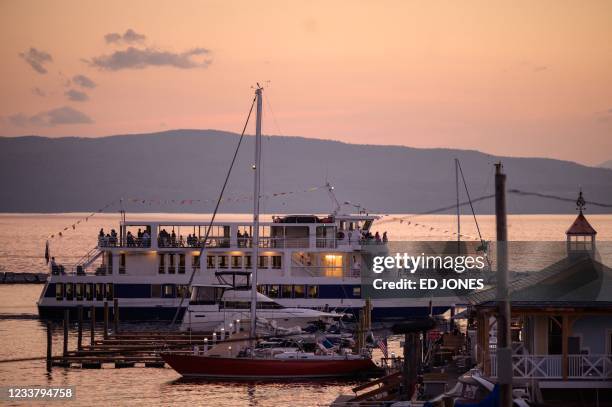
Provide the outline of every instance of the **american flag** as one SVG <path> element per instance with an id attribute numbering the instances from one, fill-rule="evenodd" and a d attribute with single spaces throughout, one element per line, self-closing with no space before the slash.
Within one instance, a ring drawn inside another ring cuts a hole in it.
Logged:
<path id="1" fill-rule="evenodd" d="M 377 341 L 377 345 L 382 352 L 383 352 L 384 358 L 388 358 L 387 340 L 386 336 L 384 339 L 380 339 Z"/>

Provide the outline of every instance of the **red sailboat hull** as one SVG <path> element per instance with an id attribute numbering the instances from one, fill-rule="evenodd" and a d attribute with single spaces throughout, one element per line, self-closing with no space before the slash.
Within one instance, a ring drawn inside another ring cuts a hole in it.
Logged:
<path id="1" fill-rule="evenodd" d="M 358 377 L 371 375 L 378 372 L 379 368 L 369 359 L 330 359 L 326 360 L 272 359 L 228 358 L 167 353 L 162 355 L 163 359 L 175 370 L 183 376 L 209 378 L 254 380 L 279 379 L 334 378 Z"/>

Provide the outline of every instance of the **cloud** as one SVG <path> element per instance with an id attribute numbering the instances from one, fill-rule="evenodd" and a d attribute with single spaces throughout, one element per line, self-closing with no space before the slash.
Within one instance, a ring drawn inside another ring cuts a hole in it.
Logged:
<path id="1" fill-rule="evenodd" d="M 72 81 L 73 82 L 78 85 L 84 88 L 94 88 L 97 86 L 95 82 L 86 76 L 81 74 L 73 76 Z"/>
<path id="2" fill-rule="evenodd" d="M 8 121 L 12 124 L 19 127 L 34 126 L 50 126 L 74 124 L 88 124 L 93 123 L 93 120 L 85 114 L 77 110 L 67 106 L 62 107 L 41 112 L 32 116 L 29 116 L 22 113 L 15 114 L 8 117 Z"/>
<path id="3" fill-rule="evenodd" d="M 137 33 L 132 28 L 126 30 L 123 34 L 117 33 L 109 33 L 104 36 L 106 42 L 110 44 L 117 43 L 125 43 L 129 44 L 142 42 L 146 39 L 145 35 Z"/>
<path id="4" fill-rule="evenodd" d="M 46 74 L 47 70 L 43 65 L 53 61 L 52 56 L 48 53 L 44 51 L 39 50 L 33 47 L 25 52 L 17 54 L 23 59 L 37 72 L 41 74 Z"/>
<path id="5" fill-rule="evenodd" d="M 143 69 L 150 66 L 168 66 L 182 69 L 201 68 L 207 67 L 212 61 L 204 57 L 211 52 L 204 48 L 196 48 L 180 53 L 176 53 L 169 51 L 162 51 L 150 48 L 140 49 L 134 47 L 130 47 L 125 50 L 117 51 L 109 55 L 102 55 L 97 57 L 93 57 L 89 64 L 100 69 L 114 71 L 125 69 Z"/>
<path id="6" fill-rule="evenodd" d="M 73 89 L 71 89 L 67 91 L 66 90 L 65 95 L 68 99 L 72 101 L 76 101 L 80 102 L 87 101 L 89 98 L 87 94 L 83 92 Z"/>
<path id="7" fill-rule="evenodd" d="M 33 89 L 32 87 L 32 93 L 37 96 L 44 97 L 46 96 L 46 94 L 43 90 L 38 87 L 34 87 Z"/>

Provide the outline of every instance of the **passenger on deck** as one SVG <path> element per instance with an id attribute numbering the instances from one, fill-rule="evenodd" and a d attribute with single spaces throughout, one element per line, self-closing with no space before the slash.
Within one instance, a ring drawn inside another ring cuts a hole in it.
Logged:
<path id="1" fill-rule="evenodd" d="M 51 274 L 55 275 L 59 274 L 59 270 L 54 257 L 51 257 L 50 266 L 50 268 Z"/>
<path id="2" fill-rule="evenodd" d="M 111 246 L 116 246 L 117 244 L 117 232 L 113 229 L 112 228 L 110 235 L 110 237 L 109 242 Z"/>
<path id="3" fill-rule="evenodd" d="M 147 230 L 145 230 L 142 237 L 142 246 L 145 247 L 150 247 L 150 236 Z"/>
<path id="4" fill-rule="evenodd" d="M 383 244 L 387 244 L 388 242 L 388 238 L 386 230 L 383 234 L 382 238 L 382 242 Z"/>
<path id="5" fill-rule="evenodd" d="M 175 247 L 176 245 L 176 235 L 174 230 L 172 230 L 171 237 L 171 246 Z"/>
<path id="6" fill-rule="evenodd" d="M 378 230 L 375 234 L 374 238 L 376 243 L 379 244 L 381 243 L 381 238 L 379 233 Z"/>
<path id="7" fill-rule="evenodd" d="M 180 235 L 179 238 L 179 247 L 183 247 L 185 246 L 185 242 L 184 239 L 182 235 Z"/>
<path id="8" fill-rule="evenodd" d="M 128 231 L 127 236 L 127 246 L 130 247 L 134 247 L 135 245 L 135 241 L 134 237 L 130 231 Z"/>
<path id="9" fill-rule="evenodd" d="M 238 230 L 237 233 L 237 241 L 238 247 L 242 247 L 243 245 L 243 236 L 240 230 Z"/>
<path id="10" fill-rule="evenodd" d="M 99 246 L 103 246 L 104 241 L 104 237 L 105 235 L 103 229 L 101 228 L 99 232 L 98 238 L 98 242 Z"/>
<path id="11" fill-rule="evenodd" d="M 251 243 L 249 237 L 249 235 L 247 231 L 245 231 L 243 235 L 244 245 L 244 247 L 251 247 Z"/>

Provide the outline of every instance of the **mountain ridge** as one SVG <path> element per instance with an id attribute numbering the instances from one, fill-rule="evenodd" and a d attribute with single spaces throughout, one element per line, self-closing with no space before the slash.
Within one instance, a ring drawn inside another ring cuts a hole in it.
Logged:
<path id="1" fill-rule="evenodd" d="M 4 188 L 0 189 L 0 212 L 58 212 L 95 210 L 108 200 L 131 197 L 147 199 L 215 199 L 239 138 L 239 134 L 218 130 L 179 129 L 153 133 L 121 134 L 103 137 L 43 137 L 34 135 L 0 138 L 0 180 Z M 417 213 L 452 204 L 455 200 L 454 157 L 460 159 L 473 198 L 492 193 L 493 179 L 493 163 L 501 160 L 508 175 L 508 187 L 572 199 L 582 186 L 587 201 L 612 203 L 612 170 L 587 166 L 573 162 L 541 157 L 502 157 L 471 150 L 345 143 L 341 141 L 282 136 L 264 136 L 263 141 L 263 161 L 264 193 L 287 192 L 324 184 L 327 178 L 335 185 L 339 200 L 359 203 L 373 211 L 403 213 Z M 325 212 L 331 209 L 329 198 L 323 192 L 285 196 L 284 200 L 266 200 L 264 207 L 268 212 Z M 246 136 L 226 193 L 244 195 L 252 191 L 252 160 L 253 136 Z M 509 213 L 571 213 L 576 210 L 571 202 L 508 195 Z M 132 211 L 211 212 L 212 204 L 187 206 L 154 206 L 127 208 Z M 229 202 L 222 205 L 221 210 L 228 212 L 250 212 L 250 203 Z M 493 201 L 476 203 L 479 213 L 493 213 Z M 610 213 L 609 209 L 590 205 L 590 213 Z M 462 201 L 466 199 L 462 190 Z"/>

